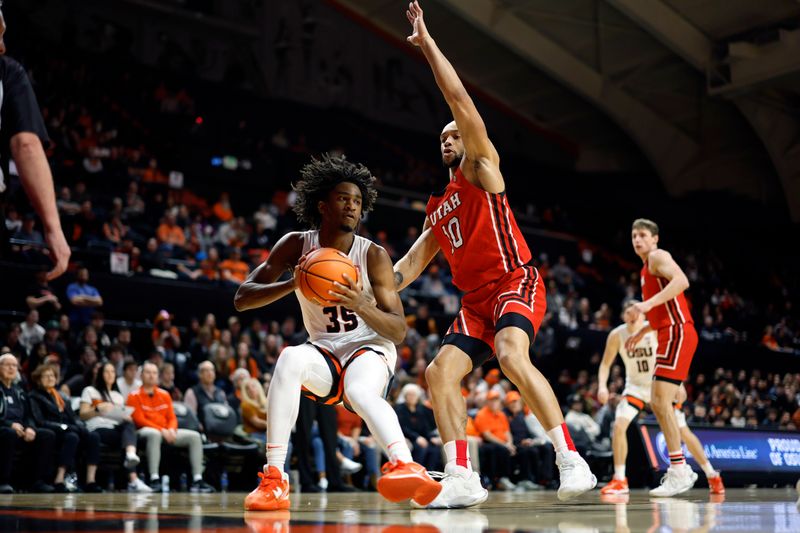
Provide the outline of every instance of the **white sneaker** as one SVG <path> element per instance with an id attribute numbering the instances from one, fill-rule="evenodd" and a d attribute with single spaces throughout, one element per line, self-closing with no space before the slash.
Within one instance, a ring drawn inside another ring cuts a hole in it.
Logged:
<path id="1" fill-rule="evenodd" d="M 475 510 L 464 511 L 454 510 L 415 510 L 411 512 L 411 522 L 416 526 L 432 525 L 438 529 L 439 533 L 481 533 L 489 528 L 489 521 L 487 516 Z"/>
<path id="2" fill-rule="evenodd" d="M 513 483 L 508 477 L 503 477 L 499 479 L 497 484 L 499 489 L 505 491 L 511 491 L 515 489 L 517 485 Z"/>
<path id="3" fill-rule="evenodd" d="M 662 478 L 660 487 L 650 490 L 649 495 L 657 497 L 671 497 L 689 490 L 694 486 L 698 476 L 688 465 L 684 464 L 679 466 L 669 467 L 666 474 Z"/>
<path id="4" fill-rule="evenodd" d="M 318 483 L 318 487 L 323 491 L 327 491 L 329 484 L 327 477 L 321 477 Z"/>
<path id="5" fill-rule="evenodd" d="M 488 497 L 488 491 L 481 485 L 479 473 L 454 466 L 445 469 L 445 473 L 440 481 L 442 488 L 437 497 L 427 506 L 422 506 L 412 499 L 412 506 L 418 508 L 437 509 L 460 508 L 473 506 L 485 502 Z"/>
<path id="6" fill-rule="evenodd" d="M 596 478 L 583 458 L 576 451 L 569 451 L 556 454 L 556 463 L 559 469 L 560 475 L 560 485 L 557 494 L 558 500 L 565 501 L 574 498 L 592 489 L 596 486 L 597 482 Z"/>
<path id="7" fill-rule="evenodd" d="M 128 492 L 145 493 L 152 493 L 153 489 L 145 483 L 138 477 L 133 481 L 128 483 L 127 488 Z"/>
<path id="8" fill-rule="evenodd" d="M 126 455 L 124 462 L 124 468 L 127 470 L 133 470 L 137 466 L 138 466 L 140 462 L 140 458 L 137 454 L 133 453 L 134 454 Z"/>
<path id="9" fill-rule="evenodd" d="M 359 471 L 363 468 L 363 465 L 350 459 L 343 457 L 340 466 L 341 473 L 348 475 L 349 474 L 353 474 Z"/>

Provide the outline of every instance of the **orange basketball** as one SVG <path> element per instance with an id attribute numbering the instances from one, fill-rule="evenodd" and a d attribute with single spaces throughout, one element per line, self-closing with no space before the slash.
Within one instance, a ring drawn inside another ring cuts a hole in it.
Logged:
<path id="1" fill-rule="evenodd" d="M 328 290 L 335 290 L 334 281 L 346 285 L 349 283 L 344 279 L 343 274 L 347 274 L 354 281 L 358 282 L 358 272 L 355 266 L 348 256 L 339 250 L 331 248 L 320 248 L 309 253 L 300 265 L 298 282 L 300 290 L 306 299 L 318 305 L 335 305 L 339 302 L 329 294 Z"/>

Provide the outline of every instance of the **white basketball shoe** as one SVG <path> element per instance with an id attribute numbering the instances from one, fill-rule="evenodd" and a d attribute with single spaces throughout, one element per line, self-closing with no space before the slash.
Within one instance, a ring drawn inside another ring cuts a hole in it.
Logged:
<path id="1" fill-rule="evenodd" d="M 424 507 L 412 499 L 412 505 L 417 508 L 436 509 L 446 509 L 470 507 L 485 502 L 488 497 L 488 491 L 481 485 L 479 473 L 453 465 L 448 465 L 441 480 L 442 490 L 432 502 Z"/>
<path id="2" fill-rule="evenodd" d="M 684 463 L 683 465 L 672 466 L 668 468 L 667 473 L 663 476 L 660 486 L 650 491 L 649 494 L 655 497 L 670 497 L 690 490 L 694 485 L 698 477 L 697 473 L 694 472 L 689 465 Z"/>
<path id="3" fill-rule="evenodd" d="M 556 454 L 556 463 L 560 472 L 560 485 L 557 494 L 558 500 L 565 501 L 574 498 L 594 488 L 597 484 L 597 480 L 584 459 L 576 451 L 568 451 Z"/>

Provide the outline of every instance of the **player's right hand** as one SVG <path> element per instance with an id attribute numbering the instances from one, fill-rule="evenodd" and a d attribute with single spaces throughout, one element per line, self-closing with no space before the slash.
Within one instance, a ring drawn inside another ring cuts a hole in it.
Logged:
<path id="1" fill-rule="evenodd" d="M 71 250 L 67 242 L 62 229 L 59 227 L 55 229 L 50 229 L 45 232 L 45 240 L 49 248 L 49 253 L 54 264 L 54 268 L 47 273 L 46 279 L 50 281 L 59 277 L 66 271 L 71 254 Z"/>
<path id="2" fill-rule="evenodd" d="M 407 17 L 413 28 L 413 34 L 406 38 L 408 41 L 416 46 L 421 46 L 424 40 L 430 37 L 425 25 L 422 8 L 419 5 L 418 1 L 409 2 L 409 7 L 406 13 Z"/>
<path id="3" fill-rule="evenodd" d="M 605 405 L 607 403 L 609 395 L 609 392 L 607 388 L 599 388 L 598 391 L 597 398 L 599 402 L 601 405 Z"/>
<path id="4" fill-rule="evenodd" d="M 641 330 L 630 336 L 626 342 L 625 347 L 628 352 L 632 352 L 634 349 L 636 344 L 641 340 L 644 335 L 643 331 Z"/>

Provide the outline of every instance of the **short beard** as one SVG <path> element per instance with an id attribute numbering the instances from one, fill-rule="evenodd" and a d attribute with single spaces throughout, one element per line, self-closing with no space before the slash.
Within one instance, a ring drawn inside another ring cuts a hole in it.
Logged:
<path id="1" fill-rule="evenodd" d="M 355 232 L 355 228 L 353 227 L 351 227 L 345 224 L 341 224 L 343 225 L 340 225 L 340 229 L 342 232 L 349 233 L 353 233 Z"/>
<path id="2" fill-rule="evenodd" d="M 442 163 L 445 168 L 450 168 L 450 169 L 459 167 L 462 160 L 463 155 L 456 155 L 456 157 L 448 164 L 444 157 L 442 159 Z"/>

